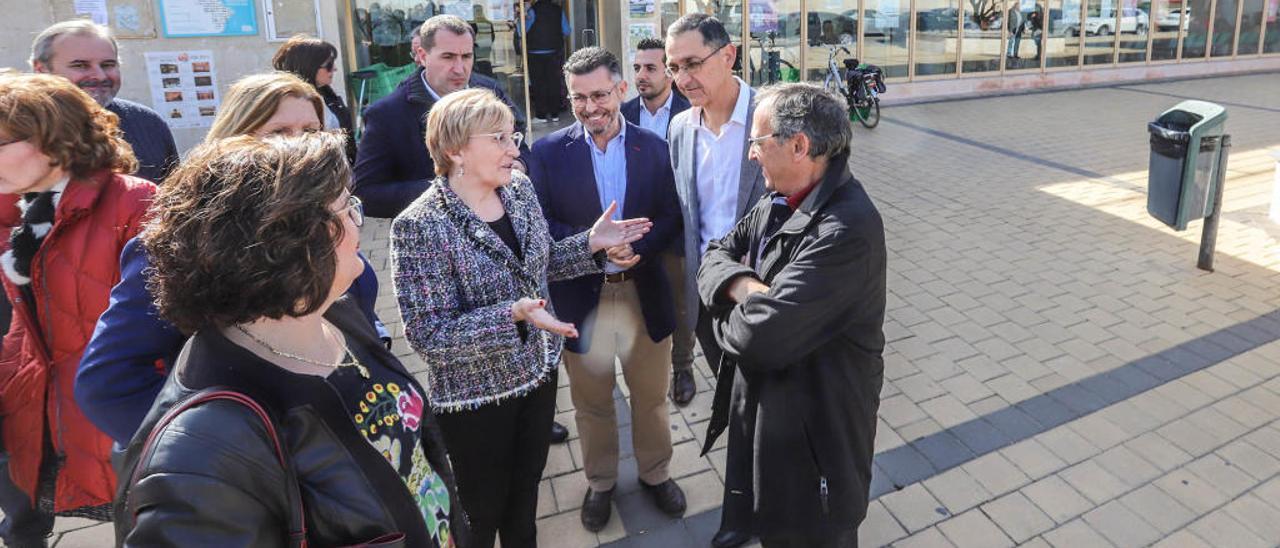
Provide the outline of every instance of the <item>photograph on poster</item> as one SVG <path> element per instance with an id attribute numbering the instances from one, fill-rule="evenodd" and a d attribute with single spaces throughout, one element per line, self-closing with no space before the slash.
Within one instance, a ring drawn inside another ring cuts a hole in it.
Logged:
<path id="1" fill-rule="evenodd" d="M 169 118 L 174 119 L 179 119 L 183 118 L 181 110 L 177 108 L 175 108 L 170 111 Z"/>
<path id="2" fill-rule="evenodd" d="M 183 95 L 181 91 L 172 91 L 168 92 L 164 92 L 164 98 L 165 102 L 179 102 L 183 101 Z"/>
<path id="3" fill-rule="evenodd" d="M 165 88 L 174 88 L 181 87 L 181 79 L 177 77 L 173 77 L 169 78 L 162 78 L 162 86 Z"/>
<path id="4" fill-rule="evenodd" d="M 195 86 L 212 86 L 212 78 L 209 76 L 195 76 Z"/>
<path id="5" fill-rule="evenodd" d="M 219 106 L 218 79 L 213 50 L 184 50 L 180 51 L 158 52 L 150 51 L 145 53 L 146 65 L 150 83 L 152 103 L 159 111 L 166 114 L 167 125 L 172 129 L 179 129 L 209 127 L 214 113 Z"/>
<path id="6" fill-rule="evenodd" d="M 192 68 L 193 72 L 200 73 L 206 73 L 211 71 L 210 63 L 206 61 L 207 62 L 192 62 Z"/>
<path id="7" fill-rule="evenodd" d="M 214 100 L 215 96 L 213 90 L 196 90 L 196 96 L 197 100 L 203 101 L 208 100 Z"/>
<path id="8" fill-rule="evenodd" d="M 216 107 L 210 106 L 202 106 L 198 108 L 200 116 L 205 117 L 211 117 L 215 116 L 216 112 Z"/>
<path id="9" fill-rule="evenodd" d="M 179 72 L 179 68 L 177 64 L 167 63 L 161 63 L 160 66 L 160 72 L 163 74 L 175 74 Z"/>

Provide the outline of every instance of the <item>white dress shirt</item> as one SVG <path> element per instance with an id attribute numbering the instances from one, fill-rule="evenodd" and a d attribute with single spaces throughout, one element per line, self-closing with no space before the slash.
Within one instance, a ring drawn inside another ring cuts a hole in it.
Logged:
<path id="1" fill-rule="evenodd" d="M 658 109 L 656 113 L 650 113 L 642 97 L 640 100 L 640 105 L 639 126 L 656 134 L 666 142 L 667 137 L 672 101 L 674 94 L 674 90 L 670 90 L 666 102 Z"/>
<path id="2" fill-rule="evenodd" d="M 699 107 L 690 107 L 696 123 L 695 161 L 700 223 L 699 253 L 704 253 L 710 241 L 723 237 L 732 229 L 735 223 L 739 187 L 746 140 L 747 113 L 749 108 L 750 87 L 743 81 L 735 77 L 739 86 L 737 101 L 729 121 L 722 125 L 718 136 L 706 127 L 703 120 L 703 110 Z"/>

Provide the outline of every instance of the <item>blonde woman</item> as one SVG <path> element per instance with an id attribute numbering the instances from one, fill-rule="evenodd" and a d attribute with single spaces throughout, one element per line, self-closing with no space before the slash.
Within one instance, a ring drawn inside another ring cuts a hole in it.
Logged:
<path id="1" fill-rule="evenodd" d="M 576 326 L 557 320 L 548 304 L 548 280 L 566 279 L 600 271 L 604 249 L 639 240 L 653 225 L 648 219 L 610 220 L 616 204 L 607 209 L 590 230 L 553 242 L 530 181 L 513 169 L 522 135 L 515 132 L 513 112 L 489 90 L 474 89 L 450 93 L 434 106 L 427 119 L 426 144 L 435 163 L 436 180 L 392 224 L 393 280 L 409 343 L 428 363 L 428 391 L 455 468 L 460 498 L 469 515 L 476 547 L 490 547 L 499 533 L 504 548 L 536 545 L 535 514 L 539 479 L 546 460 L 556 392 L 556 369 L 564 337 L 577 337 Z"/>
<path id="2" fill-rule="evenodd" d="M 150 276 L 144 272 L 151 263 L 138 241 L 130 241 L 125 247 L 121 261 L 122 280 L 111 292 L 111 304 L 99 320 L 76 377 L 75 396 L 90 420 L 122 446 L 127 445 L 149 410 L 165 379 L 167 372 L 187 336 L 157 314 L 146 285 Z M 234 136 L 249 135 L 261 138 L 275 135 L 293 136 L 322 130 L 322 102 L 314 88 L 289 73 L 269 73 L 245 77 L 232 85 L 206 139 L 207 143 Z M 376 274 L 366 261 L 364 271 L 349 291 L 385 342 L 389 342 L 389 335 L 373 311 L 378 290 Z M 156 362 L 166 364 L 165 368 L 157 371 Z"/>

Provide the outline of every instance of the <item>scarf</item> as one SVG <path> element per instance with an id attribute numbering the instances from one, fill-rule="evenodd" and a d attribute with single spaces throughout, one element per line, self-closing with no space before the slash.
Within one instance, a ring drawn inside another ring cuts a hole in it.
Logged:
<path id="1" fill-rule="evenodd" d="M 24 193 L 16 205 L 21 212 L 22 224 L 12 231 L 10 237 L 10 249 L 0 256 L 0 263 L 6 276 L 16 285 L 23 286 L 31 283 L 31 262 L 52 227 L 59 198 L 67 183 L 64 179 L 48 191 Z"/>

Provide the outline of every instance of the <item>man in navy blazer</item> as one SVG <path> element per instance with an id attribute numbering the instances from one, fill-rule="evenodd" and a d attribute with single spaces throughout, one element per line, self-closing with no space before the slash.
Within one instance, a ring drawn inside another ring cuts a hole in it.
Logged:
<path id="1" fill-rule="evenodd" d="M 620 360 L 630 394 L 633 444 L 640 482 L 659 509 L 671 516 L 682 516 L 686 506 L 684 494 L 668 473 L 672 452 L 670 421 L 666 403 L 674 312 L 670 288 L 660 258 L 681 231 L 682 221 L 666 144 L 658 135 L 626 122 L 618 111 L 626 87 L 617 58 L 603 48 L 591 47 L 574 52 L 564 66 L 575 124 L 538 140 L 526 161 L 552 236 L 558 239 L 587 230 L 610 204 L 617 204 L 617 218 L 647 217 L 654 223 L 650 232 L 636 243 L 607 250 L 606 272 L 550 284 L 551 299 L 559 319 L 576 324 L 581 337 L 567 340 L 563 356 L 576 413 L 588 487 L 580 515 L 586 529 L 597 532 L 607 524 L 611 513 L 611 499 L 618 475 L 619 446 L 614 401 L 615 359 Z"/>
<path id="2" fill-rule="evenodd" d="M 628 122 L 649 130 L 668 140 L 671 120 L 690 107 L 690 103 L 673 84 L 673 79 L 666 74 L 665 43 L 655 38 L 645 38 L 638 43 L 633 62 L 633 68 L 638 96 L 622 104 L 621 111 Z M 671 282 L 676 310 L 676 325 L 672 337 L 672 349 L 671 358 L 673 375 L 669 397 L 679 406 L 684 406 L 691 402 L 696 392 L 693 370 L 694 352 L 694 323 L 687 313 L 685 278 L 685 242 L 680 237 L 663 253 L 662 262 L 668 278 Z"/>
<path id="3" fill-rule="evenodd" d="M 433 105 L 444 95 L 464 88 L 483 88 L 491 90 L 512 109 L 516 119 L 516 131 L 525 132 L 525 118 L 495 80 L 472 73 L 474 58 L 474 31 L 468 23 L 454 15 L 438 15 L 424 22 L 419 31 L 420 46 L 415 52 L 415 58 L 423 68 L 402 82 L 392 93 L 369 106 L 364 115 L 365 129 L 359 145 L 354 171 L 354 193 L 363 201 L 367 216 L 393 219 L 425 190 L 436 176 L 433 162 L 425 144 L 426 118 Z"/>
<path id="4" fill-rule="evenodd" d="M 666 74 L 665 44 L 657 38 L 645 38 L 638 43 L 632 67 L 635 74 L 636 97 L 623 103 L 620 110 L 627 122 L 649 130 L 667 140 L 670 121 L 677 115 L 690 107 L 689 101 L 673 84 L 673 79 Z"/>

